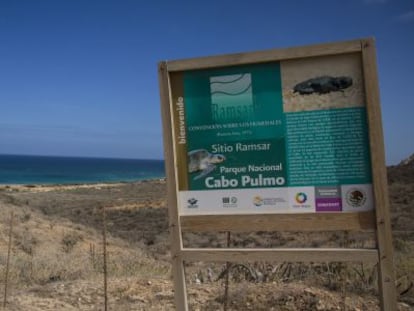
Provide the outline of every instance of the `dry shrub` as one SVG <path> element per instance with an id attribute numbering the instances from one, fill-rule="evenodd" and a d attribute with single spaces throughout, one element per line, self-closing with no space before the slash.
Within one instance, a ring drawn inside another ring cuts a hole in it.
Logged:
<path id="1" fill-rule="evenodd" d="M 79 241 L 83 241 L 83 237 L 80 233 L 74 232 L 68 232 L 70 233 L 66 233 L 63 235 L 61 243 L 62 243 L 62 248 L 65 253 L 68 253 L 72 251 L 75 246 Z"/>

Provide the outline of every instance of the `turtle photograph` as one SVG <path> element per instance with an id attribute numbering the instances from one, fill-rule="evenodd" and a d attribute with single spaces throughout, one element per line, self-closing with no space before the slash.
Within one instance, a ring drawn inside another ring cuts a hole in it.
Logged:
<path id="1" fill-rule="evenodd" d="M 217 164 L 221 163 L 226 160 L 225 156 L 221 154 L 217 154 L 211 153 L 205 149 L 196 149 L 188 152 L 188 171 L 191 175 L 191 173 L 197 173 L 193 180 L 197 180 L 207 175 L 215 169 Z"/>
<path id="2" fill-rule="evenodd" d="M 319 77 L 315 77 L 299 83 L 295 85 L 293 89 L 294 93 L 298 93 L 302 95 L 306 95 L 315 93 L 320 94 L 324 94 L 332 92 L 342 91 L 348 87 L 352 86 L 352 78 L 344 76 L 339 77 L 325 76 L 321 76 Z"/>
<path id="3" fill-rule="evenodd" d="M 361 69 L 361 60 L 356 55 L 350 54 L 348 55 L 336 55 L 295 60 L 289 60 L 281 62 L 283 108 L 284 112 L 293 112 L 319 110 L 352 107 L 361 107 L 365 106 L 364 97 L 364 87 Z"/>

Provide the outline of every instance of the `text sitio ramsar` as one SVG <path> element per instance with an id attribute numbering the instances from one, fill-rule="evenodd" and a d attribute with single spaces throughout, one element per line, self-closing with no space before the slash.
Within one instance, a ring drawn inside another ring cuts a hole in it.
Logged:
<path id="1" fill-rule="evenodd" d="M 252 121 L 240 122 L 221 124 L 212 124 L 193 126 L 189 126 L 188 129 L 190 131 L 206 130 L 225 129 L 239 128 L 248 127 L 256 127 L 269 126 L 280 125 L 282 124 L 281 120 L 266 120 L 262 121 Z"/>

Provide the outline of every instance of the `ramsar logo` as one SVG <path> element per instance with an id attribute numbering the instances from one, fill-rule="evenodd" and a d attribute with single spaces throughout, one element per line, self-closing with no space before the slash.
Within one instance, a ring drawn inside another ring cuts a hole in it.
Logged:
<path id="1" fill-rule="evenodd" d="M 241 74 L 223 75 L 210 77 L 210 86 L 212 109 L 212 117 L 215 122 L 234 121 L 242 120 L 248 117 L 253 111 L 253 105 L 252 78 L 250 73 L 239 73 Z"/>

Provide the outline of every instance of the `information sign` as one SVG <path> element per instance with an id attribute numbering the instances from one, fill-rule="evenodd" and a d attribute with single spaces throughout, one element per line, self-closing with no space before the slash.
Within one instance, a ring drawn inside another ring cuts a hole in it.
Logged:
<path id="1" fill-rule="evenodd" d="M 172 74 L 173 119 L 178 163 L 179 215 L 200 214 L 330 212 L 366 211 L 374 209 L 369 143 L 361 59 L 357 53 L 337 55 L 217 68 L 188 71 Z"/>
<path id="2" fill-rule="evenodd" d="M 160 62 L 159 77 L 164 136 L 174 293 L 177 310 L 188 310 L 184 261 L 245 261 L 314 262 L 369 262 L 378 265 L 380 310 L 396 310 L 396 292 L 384 149 L 374 39 L 362 39 L 350 41 L 283 49 Z M 376 246 L 372 248 L 244 248 L 184 247 L 182 232 L 217 232 L 288 231 L 372 231 L 375 235 Z"/>

